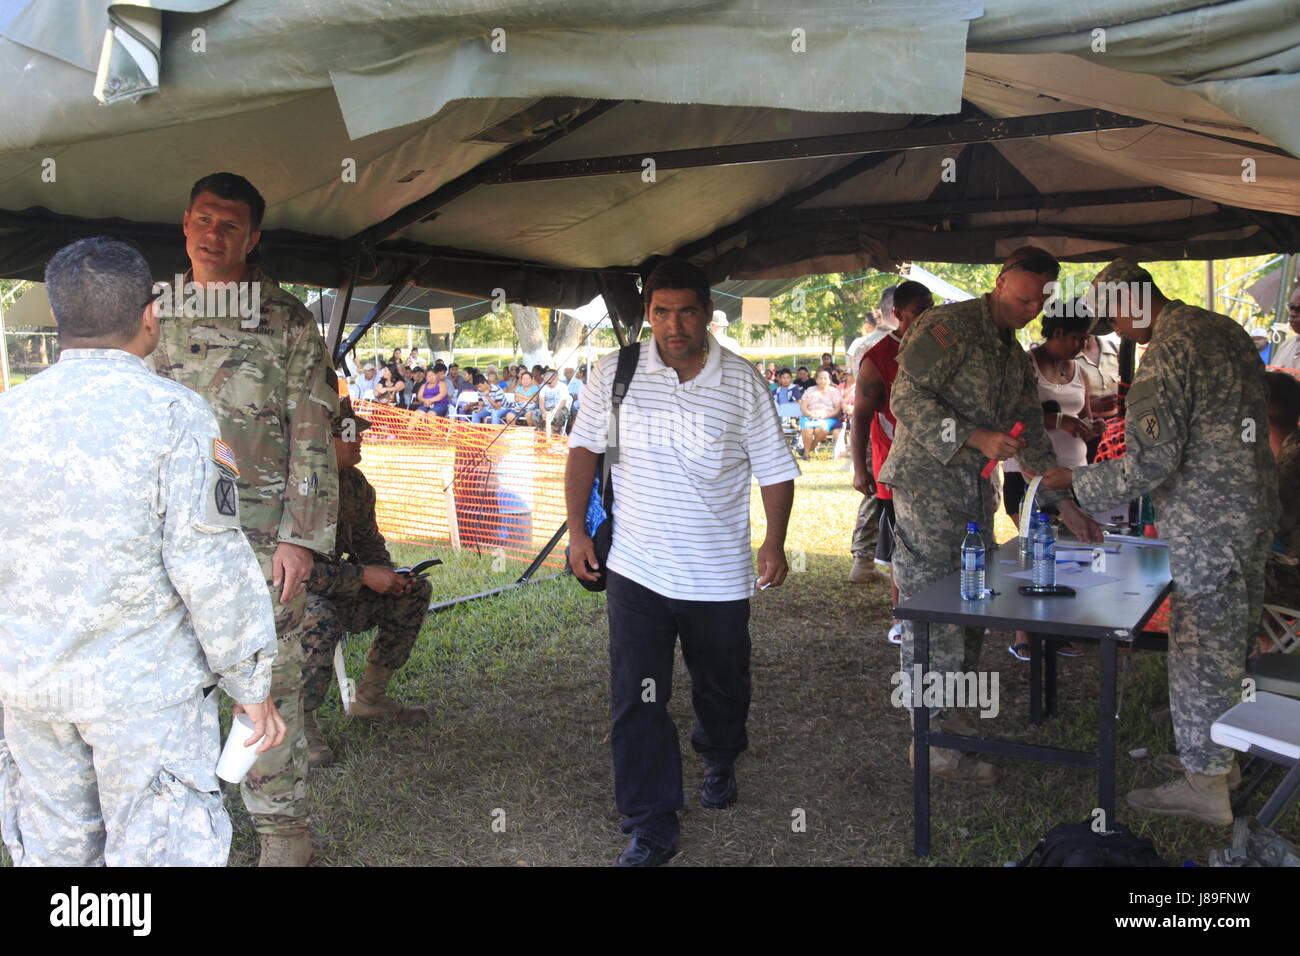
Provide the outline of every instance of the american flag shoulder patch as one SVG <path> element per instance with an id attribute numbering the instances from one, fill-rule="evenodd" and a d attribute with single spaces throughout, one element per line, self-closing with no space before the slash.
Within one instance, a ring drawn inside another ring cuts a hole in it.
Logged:
<path id="1" fill-rule="evenodd" d="M 938 323 L 930 328 L 930 333 L 940 346 L 946 349 L 953 347 L 956 343 L 955 337 L 945 324 Z"/>
<path id="2" fill-rule="evenodd" d="M 231 471 L 237 478 L 240 474 L 233 451 L 229 445 L 219 438 L 214 438 L 213 445 L 212 457 L 215 462 Z"/>

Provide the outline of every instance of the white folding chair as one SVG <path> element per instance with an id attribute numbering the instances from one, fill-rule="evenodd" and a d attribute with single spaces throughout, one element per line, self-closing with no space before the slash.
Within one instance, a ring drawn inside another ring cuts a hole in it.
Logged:
<path id="1" fill-rule="evenodd" d="M 1211 727 L 1211 737 L 1214 742 L 1287 769 L 1286 775 L 1258 814 L 1260 824 L 1269 828 L 1294 803 L 1300 789 L 1300 700 L 1258 690 L 1253 699 L 1237 704 L 1224 713 Z M 1262 782 L 1269 768 L 1265 768 L 1240 788 L 1234 799 L 1234 814 L 1247 802 Z"/>

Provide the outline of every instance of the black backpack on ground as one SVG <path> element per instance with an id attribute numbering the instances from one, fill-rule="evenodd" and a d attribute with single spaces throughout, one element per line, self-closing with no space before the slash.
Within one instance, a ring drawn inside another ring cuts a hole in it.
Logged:
<path id="1" fill-rule="evenodd" d="M 1058 825 L 1052 828 L 1019 864 L 1020 866 L 1085 867 L 1163 867 L 1169 865 L 1159 855 L 1153 842 L 1149 838 L 1136 836 L 1122 824 L 1113 824 L 1111 830 L 1099 833 L 1093 831 L 1091 822 Z"/>

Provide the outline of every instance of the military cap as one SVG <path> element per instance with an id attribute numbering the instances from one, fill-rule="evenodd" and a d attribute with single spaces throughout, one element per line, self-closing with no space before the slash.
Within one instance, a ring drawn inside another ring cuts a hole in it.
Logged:
<path id="1" fill-rule="evenodd" d="M 338 414 L 331 423 L 331 433 L 337 437 L 342 436 L 346 421 L 354 421 L 354 435 L 359 437 L 362 432 L 371 427 L 370 422 L 354 413 L 350 397 L 341 397 Z"/>
<path id="2" fill-rule="evenodd" d="M 1103 296 L 1099 299 L 1095 293 L 1100 285 L 1152 281 L 1150 273 L 1138 263 L 1131 260 L 1117 258 L 1102 268 L 1096 275 L 1086 296 L 1087 305 L 1096 317 L 1089 331 L 1095 335 L 1103 335 L 1114 331 L 1113 318 L 1106 314 L 1105 303 L 1109 297 Z"/>

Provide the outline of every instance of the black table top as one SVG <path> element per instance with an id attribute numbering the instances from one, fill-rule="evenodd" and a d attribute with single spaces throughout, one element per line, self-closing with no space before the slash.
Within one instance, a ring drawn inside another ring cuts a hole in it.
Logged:
<path id="1" fill-rule="evenodd" d="M 1019 538 L 1013 538 L 987 557 L 985 586 L 998 593 L 977 602 L 960 599 L 960 572 L 954 572 L 894 609 L 898 619 L 1026 631 L 1067 636 L 1132 641 L 1171 590 L 1167 547 L 1120 543 L 1118 553 L 1106 553 L 1106 573 L 1120 580 L 1078 590 L 1076 597 L 1033 598 L 1020 595 L 1018 587 L 1032 582 L 1007 576 L 1011 572 L 1029 569 L 1019 556 Z M 1077 542 L 1060 540 L 1057 547 L 1076 546 Z M 1058 583 L 1069 584 L 1069 574 L 1058 576 Z"/>

